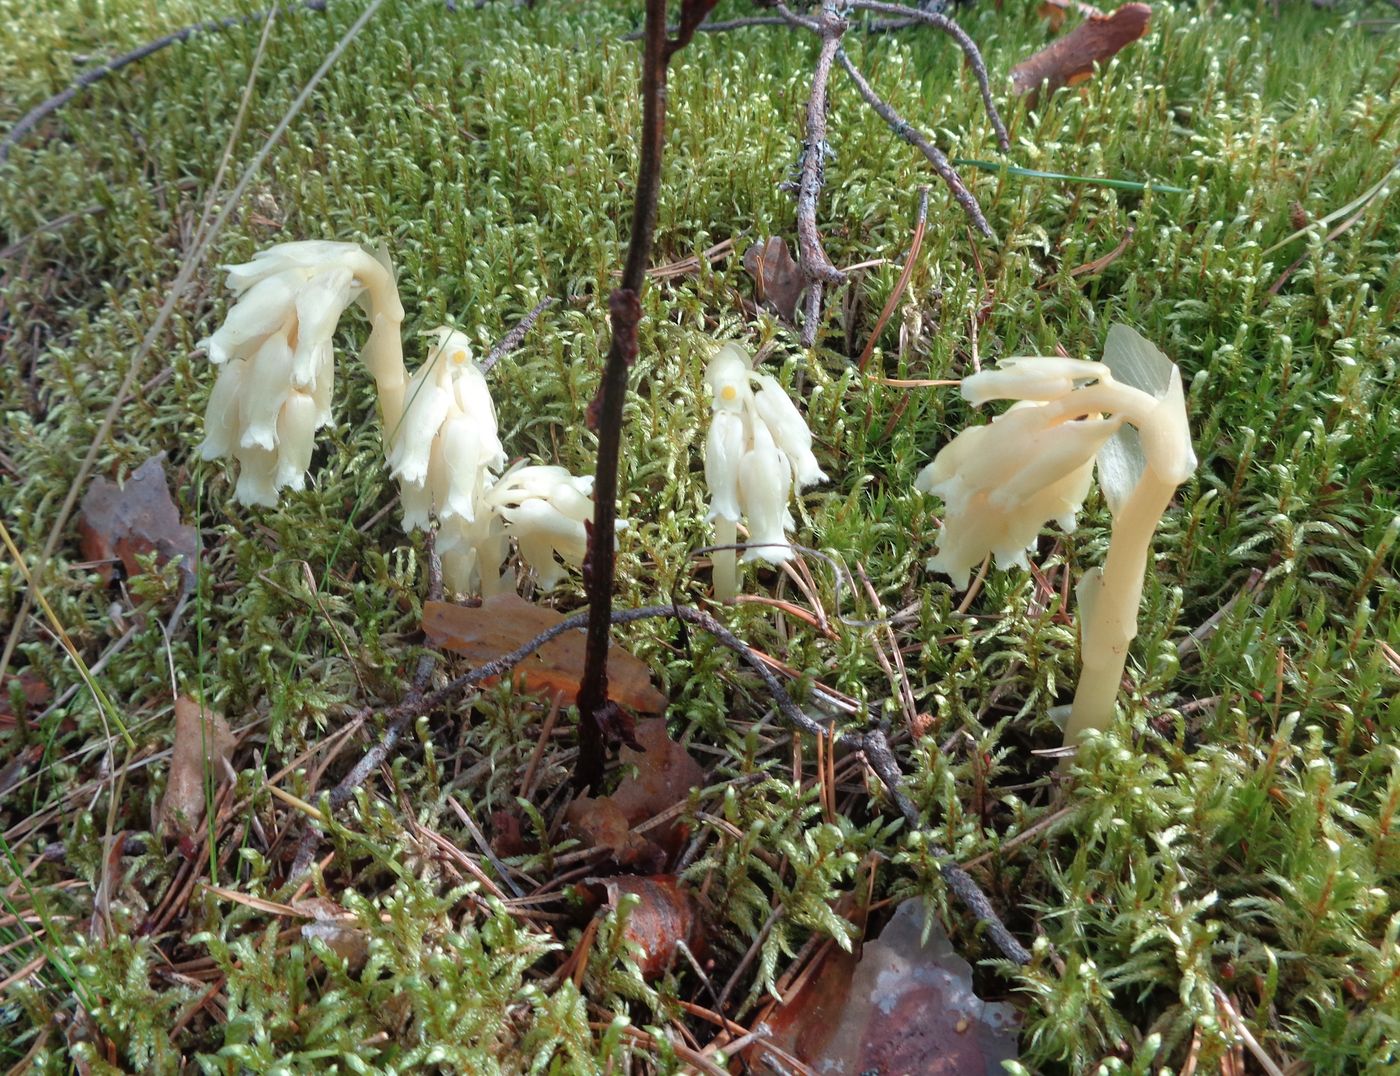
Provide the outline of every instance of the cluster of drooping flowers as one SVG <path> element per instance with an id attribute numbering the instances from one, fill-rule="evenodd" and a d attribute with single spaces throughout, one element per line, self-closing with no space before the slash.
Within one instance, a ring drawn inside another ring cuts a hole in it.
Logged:
<path id="1" fill-rule="evenodd" d="M 352 301 L 362 300 L 386 331 L 373 333 L 363 356 L 372 367 L 383 351 L 392 366 L 402 311 L 388 266 L 353 243 L 304 241 L 282 244 L 259 253 L 248 263 L 228 267 L 227 285 L 237 298 L 223 325 L 201 344 L 220 370 L 206 412 L 206 437 L 199 450 L 204 459 L 233 456 L 240 466 L 235 495 L 243 504 L 274 505 L 281 488 L 303 489 L 317 430 L 330 422 L 334 372 L 333 335 L 340 316 Z"/>
<path id="2" fill-rule="evenodd" d="M 1018 401 L 988 424 L 962 430 L 916 478 L 916 487 L 939 496 L 946 502 L 937 553 L 928 565 L 965 587 L 971 569 L 991 554 L 1000 566 L 1026 566 L 1026 554 L 1049 519 L 1069 531 L 1085 498 L 1096 463 L 1099 481 L 1114 521 L 1106 563 L 1085 573 L 1077 589 L 1083 668 L 1065 735 L 1071 743 L 1083 729 L 1109 725 L 1136 623 L 1153 533 L 1177 488 L 1196 467 L 1179 368 L 1126 325 L 1110 328 L 1103 363 L 1060 358 L 1014 358 L 962 380 L 962 393 L 974 406 L 997 399 Z"/>
<path id="3" fill-rule="evenodd" d="M 203 458 L 233 457 L 240 464 L 234 499 L 246 504 L 275 505 L 281 488 L 303 489 L 317 429 L 329 423 L 334 374 L 333 334 L 340 316 L 352 301 L 362 302 L 374 327 L 361 355 L 376 379 L 388 466 L 400 482 L 405 528 L 428 529 L 436 519 L 445 584 L 461 593 L 493 592 L 503 585 L 501 571 L 513 538 L 543 587 L 555 586 L 565 575 L 556 558 L 580 566 L 586 546 L 585 519 L 591 516 L 592 478 L 576 478 L 560 467 L 519 464 L 501 476 L 506 461 L 489 388 L 463 334 L 441 327 L 427 360 L 409 380 L 404 366 L 399 331 L 403 313 L 389 264 L 350 243 L 307 241 L 278 245 L 229 270 L 228 283 L 237 298 L 223 325 L 203 343 L 212 362 L 222 366 L 206 411 L 206 436 L 200 450 Z"/>
<path id="4" fill-rule="evenodd" d="M 581 566 L 586 546 L 584 520 L 592 517 L 592 477 L 575 477 L 562 467 L 518 464 L 500 476 L 507 457 L 499 439 L 496 414 L 484 373 L 474 360 L 469 342 L 461 332 L 443 326 L 433 332 L 438 342 L 408 384 L 403 415 L 397 427 L 386 431 L 387 456 L 391 471 L 400 480 L 405 528 L 427 529 L 433 516 L 439 522 L 437 543 L 447 584 L 460 592 L 492 594 L 502 588 L 501 570 L 512 538 L 516 540 L 522 559 L 533 569 L 541 587 L 552 588 L 566 576 L 554 555 L 575 566 Z"/>
<path id="5" fill-rule="evenodd" d="M 712 418 L 705 449 L 705 473 L 711 496 L 709 519 L 714 523 L 717 546 L 734 546 L 739 522 L 743 522 L 750 533 L 743 562 L 760 559 L 775 565 L 790 560 L 794 552 L 785 534 L 795 527 L 788 505 L 792 490 L 826 480 L 812 451 L 812 433 L 794 403 L 771 376 L 754 371 L 752 357 L 735 343 L 721 346 L 707 367 L 706 380 L 712 394 Z M 713 557 L 715 594 L 726 600 L 737 594 L 737 567 L 734 549 L 717 549 Z"/>

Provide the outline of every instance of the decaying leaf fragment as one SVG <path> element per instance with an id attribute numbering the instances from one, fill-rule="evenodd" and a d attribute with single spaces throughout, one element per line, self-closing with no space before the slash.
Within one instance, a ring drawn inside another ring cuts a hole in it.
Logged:
<path id="1" fill-rule="evenodd" d="M 223 763 L 228 760 L 236 740 L 222 715 L 202 707 L 194 700 L 182 695 L 175 702 L 175 730 L 169 775 L 165 792 L 157 808 L 157 828 L 168 835 L 182 840 L 191 837 L 204 813 L 206 802 L 205 779 L 207 766 L 211 767 L 216 789 L 227 782 Z"/>
<path id="2" fill-rule="evenodd" d="M 423 627 L 431 644 L 463 655 L 480 665 L 510 652 L 565 619 L 562 614 L 524 600 L 510 592 L 486 597 L 478 607 L 431 601 L 425 605 Z M 538 649 L 514 668 L 513 674 L 526 690 L 561 693 L 566 704 L 574 702 L 584 672 L 585 636 L 580 630 L 568 632 Z M 638 712 L 660 713 L 668 700 L 651 684 L 648 666 L 614 643 L 610 649 L 608 661 L 609 699 Z"/>
<path id="3" fill-rule="evenodd" d="M 624 748 L 620 753 L 620 762 L 635 765 L 637 772 L 624 778 L 611 796 L 577 798 L 568 808 L 565 818 L 586 847 L 608 847 L 619 865 L 658 870 L 688 836 L 688 828 L 677 819 L 648 830 L 645 834 L 634 833 L 632 828 L 685 802 L 693 788 L 702 785 L 705 773 L 685 748 L 668 737 L 664 718 L 638 722 L 635 736 L 643 750 Z"/>
<path id="4" fill-rule="evenodd" d="M 633 895 L 638 899 L 627 920 L 624 932 L 626 939 L 637 946 L 640 972 L 648 981 L 658 979 L 680 959 L 679 946 L 683 942 L 697 958 L 705 951 L 706 942 L 698 904 L 674 874 L 644 877 L 626 876 L 597 881 L 605 886 L 609 904 L 615 909 L 624 896 Z"/>
<path id="5" fill-rule="evenodd" d="M 755 291 L 758 302 L 769 302 L 784 320 L 792 322 L 795 318 L 797 304 L 805 283 L 800 266 L 793 258 L 784 239 L 777 236 L 752 244 L 744 255 L 743 265 L 755 280 Z"/>
<path id="6" fill-rule="evenodd" d="M 183 594 L 191 592 L 195 584 L 195 569 L 200 540 L 194 528 L 184 525 L 170 496 L 161 453 L 147 460 L 120 487 L 100 476 L 94 479 L 83 497 L 79 525 L 83 554 L 89 560 L 103 562 L 121 561 L 129 578 L 142 570 L 137 556 L 155 552 L 161 565 L 179 555 Z M 109 562 L 98 569 L 105 582 L 110 580 L 112 570 Z"/>
<path id="7" fill-rule="evenodd" d="M 866 943 L 858 962 L 840 958 L 826 962 L 818 975 L 834 977 L 832 983 L 810 982 L 764 1025 L 802 1062 L 818 1072 L 872 1072 L 908 1074 L 912 1076 L 964 1076 L 1003 1073 L 1002 1061 L 1018 1058 L 1014 1011 L 1009 1005 L 984 1002 L 973 993 L 970 965 L 956 954 L 936 919 L 931 921 L 928 941 L 921 941 L 928 906 L 920 898 L 904 901 L 877 940 Z M 761 1042 L 752 1048 L 749 1059 L 763 1072 L 789 1072 L 781 1057 L 767 1054 Z"/>
<path id="8" fill-rule="evenodd" d="M 1127 3 L 1106 15 L 1091 16 L 1068 33 L 1014 67 L 1011 73 L 1016 92 L 1023 95 L 1038 92 L 1044 82 L 1048 93 L 1064 86 L 1073 86 L 1092 77 L 1095 63 L 1105 62 L 1127 45 L 1143 36 L 1147 31 L 1151 15 L 1151 7 L 1144 3 Z"/>

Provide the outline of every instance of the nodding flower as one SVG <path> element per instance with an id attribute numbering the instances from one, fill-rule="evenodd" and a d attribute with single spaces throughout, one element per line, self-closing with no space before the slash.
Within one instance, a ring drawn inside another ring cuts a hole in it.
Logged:
<path id="1" fill-rule="evenodd" d="M 397 330 L 403 314 L 389 266 L 353 243 L 302 241 L 277 245 L 257 254 L 250 262 L 228 267 L 227 285 L 237 298 L 221 327 L 201 343 L 220 370 L 208 404 L 201 454 L 206 460 L 231 456 L 240 464 L 234 499 L 246 504 L 275 505 L 280 488 L 303 489 L 317 430 L 331 421 L 330 403 L 334 382 L 333 334 L 344 310 L 357 299 L 370 310 L 374 328 L 364 353 L 365 361 L 392 380 L 395 360 L 403 373 Z"/>
<path id="2" fill-rule="evenodd" d="M 1136 622 L 1153 534 L 1177 487 L 1193 473 L 1195 465 L 1179 368 L 1126 325 L 1110 328 L 1103 363 L 1057 358 L 1013 358 L 962 380 L 962 394 L 975 405 L 1000 398 L 1019 401 L 988 424 L 962 430 L 915 479 L 916 488 L 942 497 L 945 516 L 929 568 L 949 575 L 960 589 L 966 586 L 970 571 L 990 553 L 1000 567 L 1027 565 L 1026 557 L 1047 520 L 1072 530 L 1095 468 L 1114 523 L 1104 567 L 1090 568 L 1077 588 L 1082 672 L 1065 732 L 1069 743 L 1084 729 L 1109 725 Z"/>
<path id="3" fill-rule="evenodd" d="M 826 479 L 812 451 L 812 435 L 799 410 L 773 377 L 753 371 L 753 358 L 736 344 L 725 343 L 712 358 L 704 375 L 712 396 L 712 417 L 705 448 L 705 474 L 711 497 L 709 519 L 714 523 L 717 546 L 735 545 L 738 523 L 745 522 L 750 539 L 742 561 L 762 560 L 775 565 L 791 559 L 794 553 L 786 535 L 795 525 L 787 506 L 792 491 Z M 733 549 L 717 549 L 713 557 L 715 596 L 725 600 L 737 594 L 737 560 Z"/>

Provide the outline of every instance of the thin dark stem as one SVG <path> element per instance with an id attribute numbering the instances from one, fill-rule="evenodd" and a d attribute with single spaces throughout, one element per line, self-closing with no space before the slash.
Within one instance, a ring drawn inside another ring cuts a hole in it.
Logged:
<path id="1" fill-rule="evenodd" d="M 985 109 L 998 141 L 999 148 L 1006 153 L 1010 148 L 1009 135 L 993 100 L 986 64 L 976 44 L 956 22 L 942 14 L 879 0 L 848 0 L 851 8 L 913 19 L 940 30 L 950 36 L 962 50 L 978 82 Z"/>
<path id="2" fill-rule="evenodd" d="M 945 183 L 975 227 L 987 238 L 995 240 L 995 235 L 986 220 L 976 199 L 968 189 L 945 155 L 920 132 L 901 117 L 887 102 L 882 99 L 842 49 L 838 49 L 836 58 L 851 79 L 859 93 L 876 113 L 881 116 L 896 134 L 921 151 Z"/>
<path id="3" fill-rule="evenodd" d="M 387 723 L 384 734 L 359 763 L 328 794 L 330 809 L 335 811 L 351 799 L 356 789 L 382 764 L 397 745 L 405 728 L 416 718 L 444 706 L 481 682 L 504 675 L 549 641 L 590 624 L 591 610 L 566 618 L 510 652 L 481 665 L 435 690 L 417 697 L 410 696 L 383 713 Z M 805 713 L 770 668 L 750 646 L 706 612 L 688 606 L 660 605 L 612 611 L 611 624 L 627 624 L 649 619 L 672 617 L 702 629 L 735 654 L 763 683 L 787 728 L 814 736 L 829 736 L 828 726 Z M 864 756 L 912 832 L 923 828 L 923 821 L 916 806 L 903 790 L 903 777 L 884 729 L 873 724 L 863 730 L 846 730 L 838 740 Z M 950 889 L 987 925 L 988 935 L 1007 958 L 1024 965 L 1031 955 L 1007 929 L 974 880 L 952 860 L 947 851 L 934 845 L 931 850 L 940 861 L 939 868 Z M 369 717 L 373 710 L 365 709 L 355 716 L 357 720 Z"/>
<path id="4" fill-rule="evenodd" d="M 553 297 L 547 297 L 542 300 L 493 347 L 481 364 L 482 371 L 487 372 L 505 356 L 518 347 L 543 312 L 558 301 Z"/>
<path id="5" fill-rule="evenodd" d="M 575 787 L 600 790 L 607 749 L 604 730 L 608 704 L 607 666 L 615 566 L 616 505 L 622 418 L 629 369 L 638 352 L 637 329 L 641 316 L 640 297 L 649 263 L 660 188 L 666 100 L 667 61 L 673 50 L 666 36 L 666 0 L 647 0 L 641 87 L 643 117 L 640 161 L 627 255 L 620 287 L 610 295 L 611 341 L 599 390 L 589 409 L 589 422 L 599 439 L 593 496 L 595 504 L 584 567 L 584 581 L 590 607 L 584 670 L 577 698 L 579 717 L 579 754 L 574 776 Z"/>
<path id="6" fill-rule="evenodd" d="M 67 88 L 36 106 L 15 123 L 0 141 L 0 164 L 5 163 L 12 149 L 26 134 L 51 114 L 57 111 L 84 90 L 129 65 L 137 62 L 170 45 L 184 41 L 196 34 L 217 31 L 264 21 L 276 15 L 298 8 L 319 12 L 325 10 L 327 0 L 304 0 L 301 4 L 275 7 L 259 12 L 198 23 L 173 32 L 104 63 L 84 73 Z"/>

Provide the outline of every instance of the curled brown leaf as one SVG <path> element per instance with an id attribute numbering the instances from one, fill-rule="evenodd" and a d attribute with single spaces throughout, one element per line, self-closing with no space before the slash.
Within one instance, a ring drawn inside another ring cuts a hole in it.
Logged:
<path id="1" fill-rule="evenodd" d="M 1068 33 L 1015 66 L 1010 73 L 1016 90 L 1021 95 L 1038 93 L 1043 84 L 1049 93 L 1063 86 L 1073 86 L 1092 77 L 1095 64 L 1105 62 L 1130 43 L 1139 39 L 1147 32 L 1151 16 L 1151 7 L 1144 3 L 1127 3 L 1106 15 L 1091 16 Z"/>

